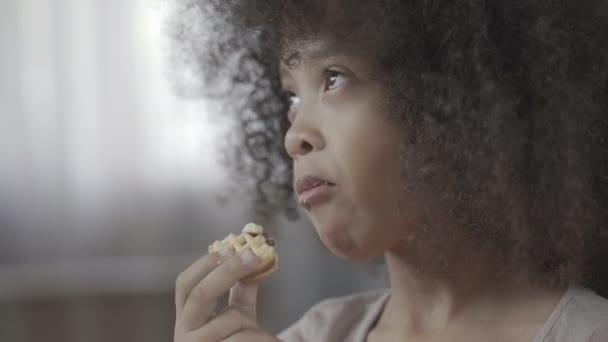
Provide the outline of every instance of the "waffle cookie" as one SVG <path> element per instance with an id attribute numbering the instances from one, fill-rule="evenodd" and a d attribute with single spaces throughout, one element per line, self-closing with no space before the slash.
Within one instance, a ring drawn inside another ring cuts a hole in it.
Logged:
<path id="1" fill-rule="evenodd" d="M 275 247 L 275 242 L 263 232 L 263 227 L 253 223 L 249 223 L 244 228 L 240 235 L 230 234 L 221 241 L 216 241 L 208 247 L 209 253 L 217 252 L 224 247 L 229 246 L 237 253 L 243 252 L 249 249 L 257 255 L 259 264 L 257 270 L 241 280 L 241 282 L 249 283 L 258 281 L 272 273 L 278 269 L 278 258 Z"/>

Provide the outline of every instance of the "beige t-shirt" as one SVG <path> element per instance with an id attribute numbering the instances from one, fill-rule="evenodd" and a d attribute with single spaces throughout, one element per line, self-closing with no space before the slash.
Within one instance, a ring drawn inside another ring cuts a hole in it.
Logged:
<path id="1" fill-rule="evenodd" d="M 315 305 L 298 321 L 279 335 L 280 340 L 287 342 L 364 342 L 368 332 L 379 316 L 391 294 L 388 290 L 375 290 L 342 297 L 328 299 Z M 608 300 L 597 295 L 591 290 L 579 287 L 571 287 L 563 295 L 550 315 L 531 342 L 608 342 Z"/>

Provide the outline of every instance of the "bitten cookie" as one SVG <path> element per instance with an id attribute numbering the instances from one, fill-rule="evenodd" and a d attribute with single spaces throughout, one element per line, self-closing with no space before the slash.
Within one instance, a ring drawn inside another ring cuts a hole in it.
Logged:
<path id="1" fill-rule="evenodd" d="M 262 226 L 253 223 L 249 223 L 243 228 L 242 233 L 238 235 L 232 234 L 220 241 L 216 241 L 207 248 L 210 253 L 216 252 L 224 247 L 229 246 L 237 253 L 245 251 L 249 249 L 257 255 L 259 264 L 257 270 L 241 280 L 241 282 L 249 283 L 258 281 L 272 273 L 278 269 L 278 256 L 275 247 L 275 241 L 268 237 L 264 232 Z"/>

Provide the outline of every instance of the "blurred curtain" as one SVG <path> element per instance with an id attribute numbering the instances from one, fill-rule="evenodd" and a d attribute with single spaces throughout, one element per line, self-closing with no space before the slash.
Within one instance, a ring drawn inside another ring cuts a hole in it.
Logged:
<path id="1" fill-rule="evenodd" d="M 205 104 L 181 101 L 171 94 L 170 84 L 163 76 L 167 74 L 166 55 L 168 47 L 162 32 L 163 2 L 150 0 L 125 1 L 113 0 L 3 0 L 0 4 L 0 28 L 2 51 L 0 58 L 0 219 L 0 261 L 14 259 L 25 260 L 55 257 L 57 253 L 102 253 L 99 243 L 115 234 L 107 224 L 107 217 L 119 215 L 120 202 L 126 205 L 149 200 L 151 192 L 172 191 L 180 187 L 211 186 L 221 180 L 213 143 L 218 131 L 203 114 Z"/>
<path id="2" fill-rule="evenodd" d="M 242 222 L 242 216 L 233 215 L 227 220 L 218 209 L 225 195 L 226 180 L 217 161 L 217 140 L 222 131 L 222 121 L 208 115 L 210 104 L 179 99 L 172 93 L 167 56 L 169 45 L 162 30 L 167 1 L 158 0 L 1 0 L 0 8 L 0 341 L 161 341 L 170 339 L 173 319 L 172 290 L 175 276 L 198 256 L 213 236 L 219 236 L 221 227 Z"/>

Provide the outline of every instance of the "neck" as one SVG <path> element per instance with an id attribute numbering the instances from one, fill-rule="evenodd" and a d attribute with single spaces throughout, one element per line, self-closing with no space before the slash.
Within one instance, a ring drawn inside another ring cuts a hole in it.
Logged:
<path id="1" fill-rule="evenodd" d="M 548 298 L 542 296 L 547 290 L 534 286 L 522 276 L 505 271 L 504 263 L 498 255 L 481 255 L 478 248 L 464 239 L 456 243 L 452 238 L 449 247 L 431 246 L 410 241 L 402 244 L 386 253 L 386 258 L 391 289 L 391 297 L 377 326 L 390 330 L 399 330 L 402 335 L 410 336 L 440 333 L 451 326 L 460 325 L 464 322 L 482 322 L 489 324 L 496 320 L 544 319 L 547 310 L 532 311 L 524 317 L 521 313 L 521 305 L 532 298 Z M 556 292 L 551 294 L 558 297 Z"/>

